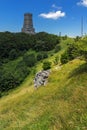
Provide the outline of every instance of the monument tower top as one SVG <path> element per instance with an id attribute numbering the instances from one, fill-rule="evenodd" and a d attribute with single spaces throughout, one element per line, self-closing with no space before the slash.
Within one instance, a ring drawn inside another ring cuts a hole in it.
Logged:
<path id="1" fill-rule="evenodd" d="M 24 22 L 22 30 L 22 32 L 30 34 L 35 34 L 35 28 L 34 30 L 33 25 L 32 14 L 30 13 L 25 13 L 24 16 Z"/>

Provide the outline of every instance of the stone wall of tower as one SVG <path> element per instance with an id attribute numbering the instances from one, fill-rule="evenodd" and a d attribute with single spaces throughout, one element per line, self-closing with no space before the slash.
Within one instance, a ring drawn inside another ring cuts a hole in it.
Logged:
<path id="1" fill-rule="evenodd" d="M 24 14 L 24 22 L 22 30 L 22 32 L 30 34 L 35 34 L 35 28 L 34 30 L 33 25 L 32 14 L 28 13 Z"/>

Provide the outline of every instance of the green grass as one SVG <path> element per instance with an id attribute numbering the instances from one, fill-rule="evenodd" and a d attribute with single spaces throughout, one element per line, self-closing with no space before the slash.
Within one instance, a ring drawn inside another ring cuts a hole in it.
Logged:
<path id="1" fill-rule="evenodd" d="M 46 86 L 45 87 L 43 86 L 37 89 L 34 89 L 33 79 L 36 72 L 42 70 L 42 61 L 38 62 L 36 66 L 32 68 L 31 73 L 19 87 L 14 90 L 9 91 L 7 96 L 3 96 L 0 100 L 0 130 L 87 130 L 87 65 L 85 62 L 78 59 L 72 61 L 62 66 L 58 65 L 55 66 L 53 62 L 54 62 L 55 56 L 60 56 L 67 47 L 67 43 L 72 43 L 74 39 L 69 39 L 62 41 L 61 42 L 61 51 L 60 51 L 52 56 L 44 60 L 48 60 L 52 62 L 52 68 L 51 73 Z M 21 58 L 17 59 L 17 60 L 7 63 L 4 67 L 9 70 L 13 69 L 20 62 Z"/>
<path id="2" fill-rule="evenodd" d="M 43 86 L 37 89 L 38 90 L 34 89 L 33 82 L 33 78 L 32 80 L 33 75 L 26 78 L 26 79 L 19 88 L 15 89 L 14 91 L 10 92 L 10 94 L 1 98 L 0 101 L 0 130 L 87 130 L 87 64 L 83 61 L 81 61 L 78 59 L 75 60 L 70 62 L 62 66 L 53 66 L 47 85 L 45 87 Z M 39 71 L 39 66 L 42 66 L 38 64 L 37 68 Z"/>

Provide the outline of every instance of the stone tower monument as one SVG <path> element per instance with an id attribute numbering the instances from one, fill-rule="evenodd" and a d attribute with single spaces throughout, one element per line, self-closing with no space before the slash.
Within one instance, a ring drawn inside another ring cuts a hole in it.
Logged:
<path id="1" fill-rule="evenodd" d="M 34 30 L 33 25 L 32 14 L 31 13 L 28 13 L 24 14 L 24 22 L 22 30 L 22 32 L 30 34 L 35 34 L 35 28 Z"/>

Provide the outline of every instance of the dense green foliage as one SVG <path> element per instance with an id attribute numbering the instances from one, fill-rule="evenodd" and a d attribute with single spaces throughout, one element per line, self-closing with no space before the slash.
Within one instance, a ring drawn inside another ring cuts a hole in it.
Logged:
<path id="1" fill-rule="evenodd" d="M 69 43 L 67 48 L 61 56 L 61 63 L 63 64 L 68 62 L 69 61 L 79 57 L 84 57 L 84 58 L 87 62 L 87 46 L 86 48 L 87 44 L 87 41 L 83 39 L 81 40 L 80 38 L 76 37 L 75 41 L 77 42 L 70 44 Z"/>
<path id="2" fill-rule="evenodd" d="M 43 59 L 48 58 L 48 56 L 47 52 L 39 52 L 37 55 L 37 61 L 39 61 Z"/>
<path id="3" fill-rule="evenodd" d="M 76 37 L 73 41 L 73 43 L 69 44 L 69 41 L 71 41 L 67 36 L 61 37 L 55 36 L 57 35 L 50 34 L 43 32 L 38 33 L 34 35 L 31 35 L 23 33 L 18 33 L 2 32 L 4 33 L 0 33 L 0 91 L 3 92 L 16 87 L 20 85 L 24 80 L 27 75 L 31 72 L 33 66 L 34 67 L 37 63 L 37 62 L 42 60 L 46 58 L 48 58 L 49 54 L 52 55 L 54 55 L 56 51 L 57 54 L 61 49 L 65 48 L 66 49 L 65 52 L 61 53 L 61 59 L 59 58 L 60 56 L 55 57 L 54 62 L 55 65 L 57 65 L 60 59 L 62 64 L 66 63 L 69 61 L 74 59 L 78 57 L 83 57 L 87 62 L 87 37 L 86 37 L 82 39 L 78 37 Z M 43 69 L 50 69 L 51 66 L 50 63 L 43 63 Z M 53 52 L 51 53 L 49 52 L 53 50 Z"/>
<path id="4" fill-rule="evenodd" d="M 35 66 L 37 62 L 48 57 L 48 51 L 52 50 L 56 47 L 55 46 L 59 44 L 59 37 L 55 35 L 46 33 L 45 32 L 41 32 L 34 35 L 31 35 L 23 33 L 16 33 L 4 32 L 0 32 L 0 92 L 2 92 L 7 91 L 20 85 L 24 80 L 26 76 L 30 73 L 32 69 L 31 67 Z"/>
<path id="5" fill-rule="evenodd" d="M 23 56 L 23 60 L 27 66 L 31 67 L 35 65 L 37 61 L 36 57 L 34 53 L 30 53 L 32 54 L 26 54 Z"/>
<path id="6" fill-rule="evenodd" d="M 60 43 L 59 45 L 58 43 L 55 47 L 54 52 L 56 53 L 60 51 L 61 49 Z"/>
<path id="7" fill-rule="evenodd" d="M 51 68 L 51 62 L 47 61 L 44 61 L 43 64 L 42 68 L 44 69 L 42 70 L 47 70 Z"/>
<path id="8" fill-rule="evenodd" d="M 16 87 L 22 83 L 22 82 L 25 78 L 30 72 L 30 70 L 25 63 L 21 60 L 20 61 L 12 62 L 14 63 L 11 62 L 6 65 L 4 65 L 1 67 L 0 68 L 0 91 L 2 92 L 6 91 L 5 92 Z"/>
<path id="9" fill-rule="evenodd" d="M 57 56 L 59 55 L 55 56 L 54 63 L 54 65 L 57 65 L 59 62 L 59 56 Z"/>
<path id="10" fill-rule="evenodd" d="M 55 35 L 46 33 L 44 32 L 38 33 L 34 35 L 32 35 L 21 33 L 14 33 L 6 32 L 4 33 L 0 33 L 0 61 L 3 61 L 1 62 L 7 61 L 3 59 L 7 59 L 8 62 L 8 59 L 12 59 L 12 60 L 18 57 L 19 56 L 23 55 L 26 51 L 32 49 L 32 50 L 41 51 L 49 51 L 55 48 L 55 45 L 59 44 L 59 37 Z"/>

